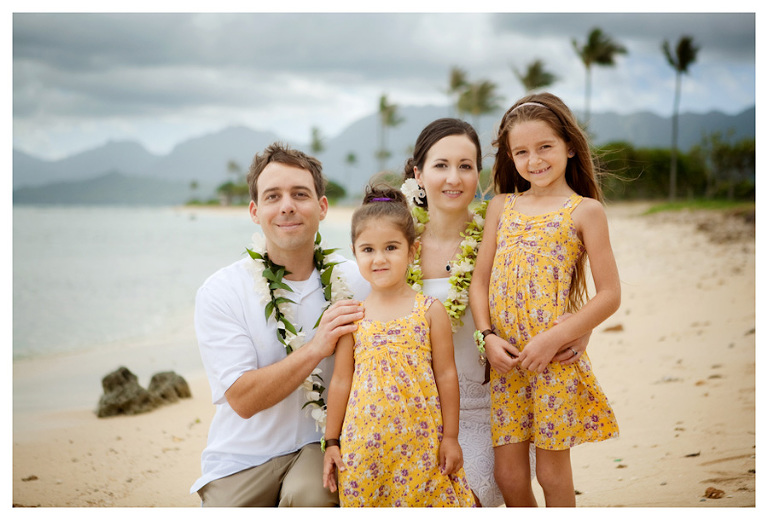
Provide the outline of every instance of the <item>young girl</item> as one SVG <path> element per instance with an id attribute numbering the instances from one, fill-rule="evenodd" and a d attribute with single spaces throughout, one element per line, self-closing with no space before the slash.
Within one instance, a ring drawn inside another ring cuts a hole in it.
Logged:
<path id="1" fill-rule="evenodd" d="M 496 478 L 508 506 L 536 506 L 529 477 L 529 442 L 536 446 L 536 473 L 548 506 L 576 506 L 570 459 L 570 448 L 584 442 L 591 442 L 619 436 L 615 416 L 593 373 L 586 352 L 575 364 L 550 363 L 559 347 L 590 331 L 616 311 L 620 303 L 620 282 L 610 242 L 606 215 L 587 140 L 569 109 L 556 96 L 545 93 L 522 98 L 503 116 L 495 145 L 498 149 L 493 170 L 493 181 L 498 194 L 489 204 L 485 229 L 470 290 L 470 304 L 491 368 L 491 409 Z M 585 263 L 588 256 L 596 293 L 586 304 Z M 556 318 L 567 312 L 575 313 L 570 319 L 555 323 Z"/>
<path id="2" fill-rule="evenodd" d="M 403 194 L 391 188 L 369 189 L 362 206 L 354 213 L 351 226 L 352 246 L 361 274 L 371 285 L 371 292 L 364 302 L 365 318 L 359 322 L 357 331 L 340 339 L 336 348 L 334 372 L 329 388 L 325 439 L 324 486 L 335 492 L 338 484 L 341 505 L 346 507 L 367 506 L 472 506 L 473 498 L 462 468 L 462 453 L 458 440 L 459 392 L 450 323 L 446 310 L 438 301 L 415 292 L 406 282 L 406 271 L 414 253 L 415 228 Z"/>

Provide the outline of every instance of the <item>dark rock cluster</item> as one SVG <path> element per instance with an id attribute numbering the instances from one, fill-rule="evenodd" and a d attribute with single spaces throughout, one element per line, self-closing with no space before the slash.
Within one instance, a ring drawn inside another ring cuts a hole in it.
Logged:
<path id="1" fill-rule="evenodd" d="M 171 371 L 158 373 L 152 376 L 148 389 L 143 388 L 138 382 L 138 377 L 125 367 L 121 367 L 103 377 L 102 381 L 103 393 L 99 401 L 96 413 L 100 417 L 108 417 L 122 414 L 131 415 L 148 412 L 164 404 L 176 402 L 181 398 L 191 398 L 191 392 L 189 386 L 183 377 Z"/>

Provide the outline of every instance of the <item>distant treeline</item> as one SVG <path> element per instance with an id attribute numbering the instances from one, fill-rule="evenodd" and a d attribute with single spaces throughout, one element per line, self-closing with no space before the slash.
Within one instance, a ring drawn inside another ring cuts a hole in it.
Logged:
<path id="1" fill-rule="evenodd" d="M 246 205 L 250 202 L 250 195 L 248 185 L 243 179 L 236 182 L 230 181 L 223 183 L 216 188 L 217 197 L 205 200 L 194 197 L 186 202 L 190 205 Z M 326 187 L 326 195 L 331 204 L 335 204 L 339 199 L 343 199 L 347 194 L 345 188 L 336 182 L 328 179 Z M 191 188 L 192 190 L 196 190 L 197 186 L 193 181 Z"/>
<path id="2" fill-rule="evenodd" d="M 755 201 L 755 138 L 750 138 L 734 141 L 720 133 L 714 133 L 702 139 L 701 143 L 687 152 L 677 151 L 676 198 L 681 200 L 700 199 L 720 199 L 746 201 Z M 636 148 L 628 142 L 613 142 L 595 148 L 598 169 L 603 173 L 601 180 L 606 201 L 633 200 L 659 200 L 669 198 L 671 152 L 670 148 Z M 250 198 L 243 174 L 239 174 L 237 180 L 223 183 L 217 189 L 217 197 L 203 202 L 197 199 L 190 200 L 189 204 L 247 204 Z M 333 181 L 329 181 L 326 194 L 332 203 L 343 199 L 349 194 L 344 187 Z M 399 188 L 402 181 L 402 174 L 397 172 L 381 172 L 375 176 L 376 180 Z M 490 169 L 486 168 L 481 173 L 480 186 L 490 186 Z M 234 166 L 233 171 L 238 174 L 238 169 Z"/>
<path id="3" fill-rule="evenodd" d="M 755 201 L 755 138 L 731 142 L 719 134 L 713 134 L 686 153 L 677 152 L 677 199 L 719 199 Z M 600 147 L 596 150 L 599 168 L 607 173 L 601 178 L 606 200 L 649 200 L 667 198 L 669 193 L 670 149 L 652 148 L 635 148 L 629 143 L 615 142 Z"/>

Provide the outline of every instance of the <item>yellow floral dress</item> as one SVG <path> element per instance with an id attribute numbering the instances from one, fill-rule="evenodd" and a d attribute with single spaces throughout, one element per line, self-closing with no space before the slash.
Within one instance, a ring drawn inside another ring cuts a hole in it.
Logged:
<path id="1" fill-rule="evenodd" d="M 518 196 L 511 194 L 506 197 L 497 232 L 497 242 L 490 283 L 489 300 L 492 325 L 495 333 L 522 351 L 531 338 L 550 327 L 553 321 L 564 313 L 577 261 L 586 250 L 577 234 L 571 213 L 583 199 L 574 193 L 559 210 L 530 217 L 513 209 Z M 618 436 L 618 427 L 613 411 L 592 370 L 588 356 L 584 353 L 577 363 L 566 365 L 553 362 L 540 374 L 517 367 L 503 375 L 491 369 L 491 418 L 493 445 L 498 446 L 530 440 L 539 448 L 550 450 L 564 450 L 585 442 L 594 442 Z"/>
<path id="2" fill-rule="evenodd" d="M 453 475 L 442 475 L 438 464 L 438 451 L 442 436 L 442 417 L 438 392 L 432 368 L 432 352 L 426 312 L 436 299 L 416 293 L 412 314 L 387 322 L 360 320 L 355 336 L 354 355 L 355 369 L 341 435 L 341 455 L 347 470 L 339 472 L 339 494 L 342 507 L 378 506 L 384 507 L 473 506 L 474 502 L 463 468 Z"/>

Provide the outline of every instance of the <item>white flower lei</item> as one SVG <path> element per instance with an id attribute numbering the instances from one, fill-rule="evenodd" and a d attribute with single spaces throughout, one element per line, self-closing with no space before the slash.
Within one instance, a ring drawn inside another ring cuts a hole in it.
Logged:
<path id="1" fill-rule="evenodd" d="M 488 201 L 483 201 L 472 210 L 473 216 L 462 235 L 463 239 L 459 247 L 459 253 L 450 263 L 449 291 L 447 299 L 443 303 L 450 317 L 453 332 L 463 325 L 462 318 L 469 302 L 468 292 L 476 260 L 478 246 L 482 238 Z M 407 199 L 418 235 L 422 234 L 429 219 L 428 213 L 426 209 L 415 204 L 415 200 L 419 199 L 423 192 L 415 179 L 407 179 L 401 188 Z M 423 275 L 420 263 L 421 246 L 419 243 L 413 261 L 410 265 L 407 275 L 408 282 L 414 290 L 421 292 L 423 288 Z"/>
<path id="2" fill-rule="evenodd" d="M 248 266 L 254 280 L 254 289 L 264 303 L 266 320 L 274 319 L 277 323 L 277 339 L 284 345 L 287 355 L 304 345 L 306 341 L 304 332 L 293 325 L 294 315 L 293 301 L 288 297 L 293 291 L 283 280 L 284 275 L 291 274 L 282 266 L 275 264 L 268 258 L 265 239 L 261 234 L 257 233 L 252 236 L 253 244 L 252 249 L 245 248 L 252 260 Z M 321 237 L 318 232 L 315 239 L 313 263 L 320 274 L 324 297 L 329 303 L 321 312 L 315 325 L 316 328 L 324 312 L 334 302 L 352 297 L 352 293 L 340 272 L 334 269 L 338 262 L 328 262 L 328 258 L 337 249 L 325 249 L 321 242 Z M 326 418 L 326 404 L 323 397 L 324 387 L 320 369 L 316 368 L 300 386 L 306 392 L 307 401 L 302 408 L 309 407 L 310 413 L 316 424 L 316 428 L 325 432 Z"/>

